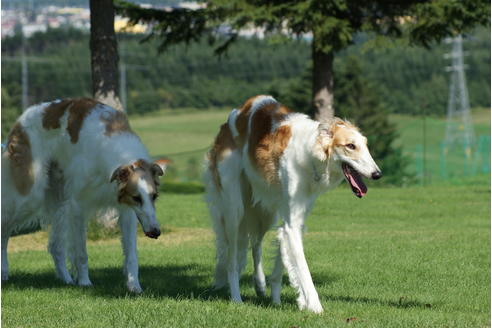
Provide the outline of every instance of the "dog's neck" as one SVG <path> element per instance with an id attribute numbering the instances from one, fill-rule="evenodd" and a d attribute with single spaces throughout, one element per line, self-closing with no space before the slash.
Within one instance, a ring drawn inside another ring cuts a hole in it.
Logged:
<path id="1" fill-rule="evenodd" d="M 315 159 L 314 158 L 311 162 L 312 164 L 313 174 L 313 178 L 315 183 L 319 183 L 325 174 L 325 172 L 321 170 L 318 170 L 316 162 L 318 161 Z"/>

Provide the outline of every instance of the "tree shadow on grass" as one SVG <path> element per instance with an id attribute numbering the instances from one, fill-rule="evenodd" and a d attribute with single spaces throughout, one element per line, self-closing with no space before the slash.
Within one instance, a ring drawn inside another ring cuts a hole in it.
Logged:
<path id="1" fill-rule="evenodd" d="M 422 302 L 408 298 L 403 296 L 396 300 L 384 300 L 376 298 L 362 297 L 340 296 L 324 296 L 323 299 L 336 302 L 359 303 L 381 306 L 393 307 L 403 309 L 418 308 L 427 309 L 434 308 L 437 304 L 432 304 Z"/>
<path id="2" fill-rule="evenodd" d="M 145 293 L 138 295 L 128 292 L 121 267 L 97 268 L 90 270 L 90 276 L 94 286 L 87 288 L 66 285 L 56 278 L 53 271 L 47 271 L 32 273 L 21 272 L 17 271 L 9 277 L 9 281 L 2 283 L 2 291 L 31 289 L 50 290 L 64 289 L 68 288 L 80 290 L 97 297 L 112 298 L 136 298 L 140 297 L 149 298 L 193 299 L 206 301 L 215 300 L 229 300 L 228 287 L 217 290 L 211 289 L 212 277 L 212 272 L 208 266 L 191 263 L 182 265 L 149 266 L 145 265 L 140 267 L 140 281 Z M 430 308 L 435 306 L 402 297 L 394 301 L 375 298 L 343 296 L 320 295 L 321 299 L 337 302 L 361 303 L 400 308 Z M 246 303 L 262 307 L 273 307 L 270 297 L 258 297 L 254 295 L 244 295 L 242 300 Z M 340 278 L 326 273 L 320 274 L 316 272 L 313 276 L 314 283 L 319 287 L 328 285 Z M 296 306 L 296 296 L 292 293 L 283 293 L 282 294 L 282 304 Z M 248 286 L 252 286 L 253 278 L 251 274 L 244 274 L 240 282 L 242 291 Z M 287 275 L 283 275 L 283 289 L 290 288 Z"/>
<path id="3" fill-rule="evenodd" d="M 144 289 L 142 296 L 157 297 L 193 298 L 206 292 L 210 289 L 210 268 L 196 264 L 185 264 L 183 265 L 149 266 L 140 266 L 139 271 L 141 285 Z M 120 267 L 108 267 L 104 268 L 94 268 L 89 270 L 90 278 L 94 286 L 82 289 L 95 296 L 110 297 L 131 297 L 132 294 L 127 291 L 125 278 Z M 2 290 L 30 289 L 82 288 L 77 286 L 72 286 L 66 285 L 56 278 L 53 271 L 47 271 L 32 273 L 22 272 L 16 271 L 10 276 L 8 281 L 2 284 Z"/>

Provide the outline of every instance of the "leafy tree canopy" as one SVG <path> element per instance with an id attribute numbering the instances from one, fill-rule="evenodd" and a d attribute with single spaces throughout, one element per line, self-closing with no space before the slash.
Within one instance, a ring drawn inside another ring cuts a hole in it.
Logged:
<path id="1" fill-rule="evenodd" d="M 196 10 L 178 8 L 171 11 L 144 8 L 127 1 L 119 0 L 116 4 L 117 12 L 130 18 L 130 22 L 135 24 L 139 22 L 154 23 L 150 37 L 160 37 L 162 41 L 159 49 L 163 50 L 176 43 L 196 41 L 203 36 L 208 36 L 210 41 L 215 41 L 217 33 L 224 33 L 224 24 L 229 27 L 229 40 L 216 49 L 219 53 L 225 50 L 230 43 L 235 40 L 239 29 L 251 25 L 262 27 L 268 32 L 286 31 L 298 35 L 311 32 L 315 41 L 315 48 L 324 52 L 338 51 L 353 43 L 356 32 L 373 31 L 380 35 L 394 37 L 407 36 L 412 43 L 428 47 L 433 41 L 440 41 L 444 38 L 469 31 L 477 25 L 490 25 L 490 2 L 482 0 L 434 0 L 430 1 L 416 0 L 379 0 L 375 1 L 357 0 L 208 0 L 203 8 Z"/>

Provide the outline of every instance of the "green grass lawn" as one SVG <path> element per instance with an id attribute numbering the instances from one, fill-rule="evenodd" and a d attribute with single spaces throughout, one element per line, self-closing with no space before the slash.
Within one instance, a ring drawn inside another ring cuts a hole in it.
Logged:
<path id="1" fill-rule="evenodd" d="M 89 242 L 89 261 L 93 288 L 66 287 L 55 279 L 51 259 L 46 250 L 46 231 L 12 238 L 9 247 L 11 279 L 2 285 L 2 327 L 358 327 L 490 327 L 490 187 L 486 183 L 467 187 L 441 186 L 403 188 L 372 188 L 363 200 L 355 198 L 345 184 L 319 199 L 307 223 L 308 227 L 305 237 L 306 256 L 325 311 L 321 316 L 298 310 L 293 289 L 289 285 L 285 274 L 282 296 L 283 306 L 273 306 L 269 299 L 256 298 L 251 284 L 252 264 L 248 264 L 242 280 L 243 305 L 231 304 L 226 291 L 210 291 L 214 261 L 213 236 L 202 195 L 163 194 L 158 203 L 158 216 L 165 232 L 157 241 L 138 236 L 142 287 L 146 290 L 139 297 L 127 294 L 121 270 L 122 254 L 117 238 Z M 275 246 L 273 231 L 268 233 L 265 245 L 265 269 L 270 273 Z"/>

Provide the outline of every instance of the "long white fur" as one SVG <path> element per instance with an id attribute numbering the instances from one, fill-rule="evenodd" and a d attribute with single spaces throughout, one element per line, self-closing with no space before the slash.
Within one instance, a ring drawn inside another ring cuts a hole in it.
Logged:
<path id="1" fill-rule="evenodd" d="M 139 159 L 151 160 L 147 151 L 136 135 L 124 132 L 110 136 L 104 135 L 105 127 L 100 117 L 107 118 L 115 109 L 101 104 L 97 105 L 85 119 L 77 143 L 72 144 L 66 130 L 68 110 L 61 119 L 61 128 L 48 130 L 42 127 L 43 110 L 51 103 L 44 103 L 28 108 L 18 120 L 29 137 L 33 161 L 34 183 L 29 193 L 24 196 L 18 193 L 13 183 L 6 153 L 2 155 L 2 280 L 8 279 L 7 247 L 9 236 L 17 229 L 43 218 L 44 223 L 51 224 L 51 228 L 48 247 L 54 261 L 57 275 L 66 283 L 73 284 L 74 280 L 68 271 L 65 263 L 67 246 L 75 280 L 80 285 L 91 285 L 88 272 L 88 263 L 86 247 L 86 230 L 87 220 L 96 214 L 115 207 L 119 213 L 119 222 L 122 232 L 122 245 L 125 257 L 124 270 L 127 280 L 127 286 L 130 291 L 142 292 L 138 277 L 138 263 L 136 245 L 137 218 L 134 210 L 117 202 L 117 189 L 116 182 L 110 183 L 111 176 L 115 169 L 122 165 L 130 164 Z M 144 198 L 145 206 L 139 216 L 144 230 L 158 228 L 154 209 L 149 200 Z M 54 162 L 58 163 L 59 168 L 48 174 L 49 166 Z"/>
<path id="2" fill-rule="evenodd" d="M 291 284 L 298 292 L 298 304 L 300 308 L 319 313 L 324 311 L 313 283 L 304 254 L 302 238 L 304 223 L 316 199 L 320 194 L 337 186 L 344 178 L 340 162 L 341 158 L 335 154 L 328 159 L 319 142 L 323 135 L 320 131 L 320 123 L 309 119 L 306 115 L 293 113 L 288 115 L 287 119 L 275 126 L 290 125 L 292 135 L 279 163 L 278 177 L 280 184 L 270 186 L 255 168 L 248 155 L 248 143 L 241 149 L 235 149 L 217 164 L 222 188 L 218 188 L 209 169 L 205 173 L 206 196 L 216 235 L 217 261 L 214 286 L 219 288 L 229 285 L 232 301 L 241 302 L 239 287 L 239 278 L 244 265 L 249 239 L 251 243 L 254 263 L 254 279 L 255 289 L 258 295 L 264 295 L 266 286 L 265 279 L 261 263 L 261 244 L 265 233 L 280 217 L 284 220 L 278 231 L 279 249 L 272 274 L 270 278 L 272 299 L 275 304 L 280 304 L 281 277 L 284 266 L 287 270 Z M 256 110 L 266 104 L 275 101 L 272 97 L 260 96 L 253 102 L 248 128 L 248 132 L 255 128 L 251 124 L 252 118 Z M 367 150 L 368 159 L 363 162 L 365 172 L 379 170 Z M 236 112 L 232 121 L 229 117 L 229 125 L 235 125 Z M 356 138 L 364 138 L 359 132 L 353 131 Z"/>

